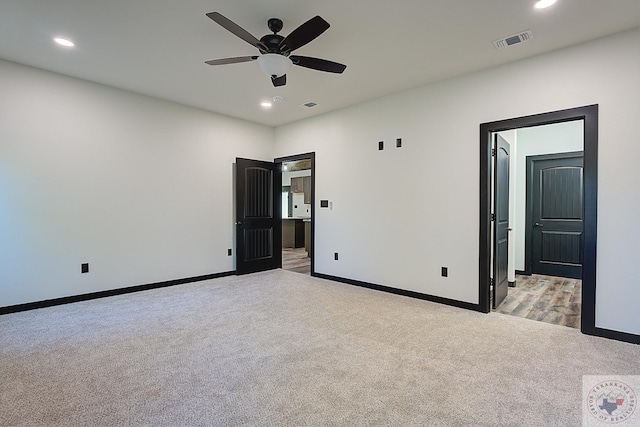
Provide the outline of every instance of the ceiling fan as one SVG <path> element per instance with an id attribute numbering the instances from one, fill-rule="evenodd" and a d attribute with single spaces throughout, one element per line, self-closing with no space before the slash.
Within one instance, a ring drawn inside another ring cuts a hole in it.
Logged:
<path id="1" fill-rule="evenodd" d="M 260 67 L 271 79 L 273 86 L 277 87 L 286 85 L 286 73 L 293 64 L 303 67 L 326 72 L 341 73 L 346 69 L 346 65 L 322 59 L 296 55 L 291 55 L 291 52 L 309 43 L 329 28 L 329 23 L 319 16 L 315 16 L 298 27 L 285 37 L 277 34 L 283 27 L 283 21 L 277 18 L 268 19 L 268 28 L 274 33 L 265 35 L 259 40 L 243 28 L 217 12 L 212 12 L 205 14 L 211 19 L 235 35 L 258 49 L 261 55 L 226 58 L 207 61 L 205 63 L 209 65 L 219 65 L 246 62 L 257 60 Z"/>

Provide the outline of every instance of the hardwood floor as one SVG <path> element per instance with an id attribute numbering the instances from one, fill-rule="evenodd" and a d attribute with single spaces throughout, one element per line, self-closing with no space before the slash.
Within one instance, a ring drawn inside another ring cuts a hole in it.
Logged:
<path id="1" fill-rule="evenodd" d="M 282 248 L 282 268 L 286 270 L 304 274 L 310 274 L 311 266 L 311 258 L 307 254 L 304 248 L 299 248 L 295 249 L 289 248 Z"/>
<path id="2" fill-rule="evenodd" d="M 509 288 L 508 295 L 494 312 L 522 317 L 543 322 L 576 328 L 580 328 L 581 298 L 582 280 L 539 275 L 524 276 L 516 275 L 516 288 Z"/>

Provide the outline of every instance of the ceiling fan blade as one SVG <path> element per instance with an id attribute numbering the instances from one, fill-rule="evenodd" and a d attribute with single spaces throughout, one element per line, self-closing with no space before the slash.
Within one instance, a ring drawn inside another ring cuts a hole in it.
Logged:
<path id="1" fill-rule="evenodd" d="M 321 71 L 336 73 L 342 73 L 346 69 L 346 65 L 322 59 L 310 57 L 302 56 L 291 55 L 290 58 L 294 65 L 302 66 L 303 67 Z"/>
<path id="2" fill-rule="evenodd" d="M 301 25 L 284 38 L 279 45 L 280 52 L 288 53 L 305 45 L 316 38 L 330 27 L 329 23 L 319 16 L 315 16 Z"/>
<path id="3" fill-rule="evenodd" d="M 206 14 L 207 18 L 208 17 L 238 37 L 242 39 L 260 50 L 265 52 L 269 49 L 259 40 L 247 31 L 235 23 L 224 16 L 217 12 L 211 12 Z"/>
<path id="4" fill-rule="evenodd" d="M 213 60 L 205 61 L 206 64 L 211 65 L 221 65 L 237 63 L 248 62 L 255 60 L 259 57 L 257 56 L 245 56 L 243 57 L 236 57 L 219 59 Z"/>
<path id="5" fill-rule="evenodd" d="M 274 78 L 272 77 L 271 79 L 274 87 L 284 86 L 286 83 L 286 74 L 279 77 Z"/>

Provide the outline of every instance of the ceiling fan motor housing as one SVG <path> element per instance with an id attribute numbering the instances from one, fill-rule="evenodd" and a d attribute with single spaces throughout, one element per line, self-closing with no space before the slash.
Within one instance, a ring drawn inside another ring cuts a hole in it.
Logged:
<path id="1" fill-rule="evenodd" d="M 280 35 L 276 34 L 269 34 L 264 36 L 259 40 L 268 48 L 267 53 L 280 53 L 279 46 L 284 37 Z"/>

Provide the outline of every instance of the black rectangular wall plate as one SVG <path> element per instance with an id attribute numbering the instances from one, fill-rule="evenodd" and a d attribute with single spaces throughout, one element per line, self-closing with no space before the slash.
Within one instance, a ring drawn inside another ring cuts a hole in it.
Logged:
<path id="1" fill-rule="evenodd" d="M 401 146 L 402 148 L 402 140 L 401 138 L 397 138 L 396 141 L 396 147 L 400 148 Z"/>
<path id="2" fill-rule="evenodd" d="M 334 254 L 334 260 L 336 260 L 337 262 L 338 258 L 338 254 L 336 251 Z"/>
<path id="3" fill-rule="evenodd" d="M 327 200 L 321 200 L 320 203 L 320 207 L 323 208 L 328 208 L 329 206 L 329 201 Z"/>
<path id="4" fill-rule="evenodd" d="M 378 144 L 378 150 L 383 150 L 384 148 L 384 141 L 379 141 Z"/>
<path id="5" fill-rule="evenodd" d="M 89 271 L 89 265 L 88 263 L 84 263 L 82 264 L 81 265 L 81 273 L 88 273 Z"/>
<path id="6" fill-rule="evenodd" d="M 444 277 L 448 277 L 448 268 L 446 267 L 441 267 L 441 276 Z"/>

